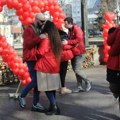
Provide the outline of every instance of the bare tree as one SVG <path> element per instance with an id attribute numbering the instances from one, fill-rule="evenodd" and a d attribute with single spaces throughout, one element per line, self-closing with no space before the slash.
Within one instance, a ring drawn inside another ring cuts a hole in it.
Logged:
<path id="1" fill-rule="evenodd" d="M 116 2 L 118 1 L 114 0 L 101 0 L 101 6 L 100 4 L 101 9 L 103 12 L 103 13 L 107 11 L 111 12 L 115 12 L 114 11 L 116 8 Z"/>

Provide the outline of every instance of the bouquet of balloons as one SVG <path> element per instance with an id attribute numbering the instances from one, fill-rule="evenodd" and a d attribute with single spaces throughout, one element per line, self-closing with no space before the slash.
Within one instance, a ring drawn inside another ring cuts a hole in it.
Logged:
<path id="1" fill-rule="evenodd" d="M 104 55 L 104 62 L 107 62 L 108 58 L 109 54 L 108 56 L 108 51 L 110 48 L 111 47 L 107 45 L 108 29 L 109 30 L 111 28 L 116 26 L 116 25 L 113 20 L 114 20 L 115 16 L 115 14 L 111 12 L 106 12 L 105 11 L 104 16 L 106 20 L 106 23 L 102 25 L 103 30 L 104 44 L 103 42 L 104 46 L 104 51 L 103 49 Z"/>

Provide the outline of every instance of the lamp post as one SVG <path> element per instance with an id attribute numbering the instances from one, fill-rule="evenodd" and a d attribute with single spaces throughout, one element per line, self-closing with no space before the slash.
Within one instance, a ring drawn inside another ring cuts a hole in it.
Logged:
<path id="1" fill-rule="evenodd" d="M 82 28 L 83 32 L 84 30 L 84 35 L 85 45 L 86 47 L 89 46 L 88 37 L 88 25 L 87 12 L 87 0 L 81 0 L 81 14 Z"/>

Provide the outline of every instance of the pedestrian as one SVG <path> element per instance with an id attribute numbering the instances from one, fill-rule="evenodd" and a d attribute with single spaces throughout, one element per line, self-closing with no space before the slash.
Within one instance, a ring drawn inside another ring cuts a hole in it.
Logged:
<path id="1" fill-rule="evenodd" d="M 73 92 L 79 92 L 84 91 L 82 84 L 83 82 L 84 81 L 86 85 L 85 91 L 89 91 L 91 88 L 91 82 L 88 80 L 86 75 L 82 68 L 83 59 L 84 57 L 84 53 L 86 52 L 84 43 L 84 39 L 83 32 L 80 27 L 79 28 L 77 24 L 73 24 L 73 19 L 70 17 L 68 17 L 64 19 L 64 23 L 66 28 L 69 30 L 68 34 L 69 40 L 65 40 L 61 43 L 64 44 L 72 45 L 73 46 L 72 51 L 74 55 L 74 58 L 71 60 L 72 68 L 76 76 L 77 80 L 77 88 L 74 89 Z"/>
<path id="2" fill-rule="evenodd" d="M 20 107 L 25 108 L 26 104 L 26 102 L 25 98 L 31 89 L 34 88 L 33 93 L 33 100 L 32 109 L 30 110 L 35 111 L 44 112 L 45 109 L 44 108 L 39 102 L 39 92 L 37 86 L 37 81 L 36 70 L 34 69 L 36 62 L 37 58 L 36 57 L 32 51 L 32 49 L 38 48 L 37 47 L 39 44 L 41 40 L 40 37 L 40 32 L 41 28 L 45 21 L 45 18 L 43 14 L 41 13 L 37 13 L 39 14 L 36 14 L 34 23 L 25 28 L 23 34 L 23 61 L 26 62 L 31 77 L 31 81 L 23 90 L 20 94 L 19 97 L 19 103 Z"/>
<path id="3" fill-rule="evenodd" d="M 70 45 L 64 45 L 63 43 L 62 48 L 62 54 L 60 68 L 60 73 L 61 87 L 59 93 L 62 94 L 67 94 L 72 93 L 72 90 L 68 89 L 65 84 L 65 79 L 67 71 L 69 59 L 70 61 L 74 56 L 71 49 L 72 49 L 72 46 Z M 61 41 L 65 40 L 63 39 L 68 40 L 68 36 L 67 33 L 62 30 L 59 30 L 60 38 L 61 36 Z"/>
<path id="4" fill-rule="evenodd" d="M 117 28 L 113 27 L 114 28 L 110 28 L 108 32 L 107 44 L 110 46 L 109 52 L 108 53 L 109 55 L 107 63 L 107 80 L 109 83 L 109 87 L 115 98 L 116 99 L 120 97 L 120 38 L 119 40 L 120 34 L 120 27 Z M 120 99 L 119 100 L 120 102 Z"/>
<path id="5" fill-rule="evenodd" d="M 56 102 L 56 90 L 58 90 L 59 89 L 61 85 L 60 80 L 60 73 L 59 75 L 60 70 L 61 52 L 62 49 L 61 42 L 60 38 L 59 33 L 54 23 L 48 20 L 46 22 L 42 31 L 41 39 L 40 44 L 36 53 L 37 53 L 36 56 L 40 56 L 40 59 L 38 59 L 35 66 L 35 70 L 37 70 L 37 74 L 38 88 L 39 91 L 45 91 L 46 94 L 48 98 L 50 103 L 48 111 L 45 113 L 48 115 L 58 115 L 60 114 L 60 110 Z M 46 38 L 42 39 L 42 35 L 43 37 L 45 34 Z"/>

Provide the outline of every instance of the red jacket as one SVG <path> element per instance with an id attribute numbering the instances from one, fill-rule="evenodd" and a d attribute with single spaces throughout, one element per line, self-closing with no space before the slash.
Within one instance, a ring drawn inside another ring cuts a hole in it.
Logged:
<path id="1" fill-rule="evenodd" d="M 69 41 L 68 39 L 68 44 L 73 46 L 72 50 L 74 55 L 84 54 L 86 52 L 84 43 L 83 32 L 80 28 L 80 27 L 77 26 L 79 25 L 74 25 L 72 31 L 71 36 L 70 34 L 70 30 L 68 34 L 70 39 Z"/>
<path id="2" fill-rule="evenodd" d="M 33 48 L 34 48 L 38 47 L 36 46 L 39 45 L 40 41 L 40 38 L 38 34 L 37 36 L 34 30 L 33 29 L 31 24 L 30 26 L 29 26 L 24 30 L 23 37 L 24 41 L 23 39 L 23 60 L 26 61 L 36 61 L 37 59 L 34 53 Z"/>
<path id="3" fill-rule="evenodd" d="M 55 57 L 53 52 L 52 51 L 50 44 L 50 42 L 47 38 L 45 39 L 41 39 L 40 45 L 37 51 L 36 50 L 36 55 L 40 55 L 41 56 L 40 59 L 38 59 L 35 66 L 35 70 L 42 72 L 49 73 L 59 73 L 60 69 L 60 61 Z"/>
<path id="4" fill-rule="evenodd" d="M 73 53 L 71 49 L 74 47 L 70 45 L 65 44 L 67 45 L 62 45 L 62 51 L 61 60 L 62 62 L 70 60 L 74 57 Z"/>
<path id="5" fill-rule="evenodd" d="M 114 70 L 120 70 L 120 27 L 118 27 L 115 31 L 108 36 L 107 43 L 110 47 L 111 45 L 111 47 L 108 53 L 109 53 L 109 55 L 107 63 L 107 68 Z"/>

